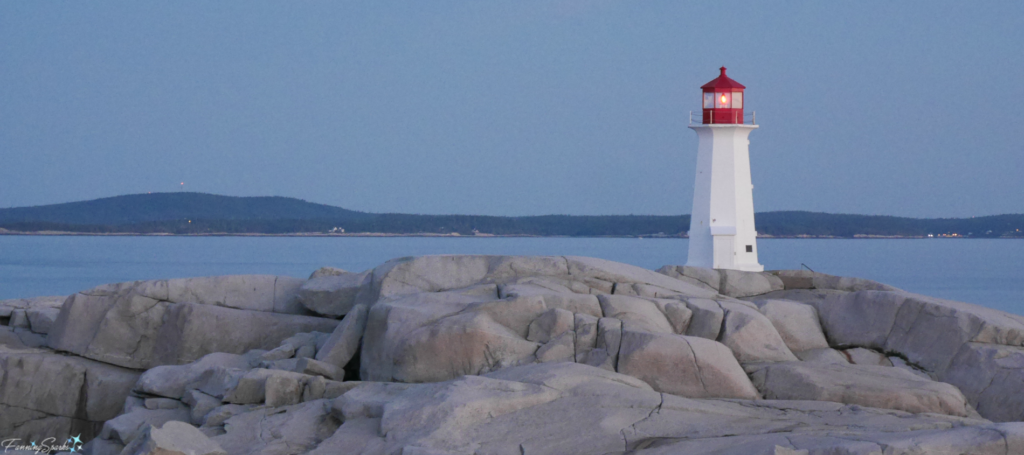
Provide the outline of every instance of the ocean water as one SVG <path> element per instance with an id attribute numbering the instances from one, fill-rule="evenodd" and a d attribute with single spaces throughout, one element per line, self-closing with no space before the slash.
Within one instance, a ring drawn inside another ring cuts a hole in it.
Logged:
<path id="1" fill-rule="evenodd" d="M 688 245 L 685 239 L 589 238 L 553 238 L 321 237 L 188 237 L 0 236 L 0 299 L 50 295 L 65 295 L 106 283 L 139 280 L 231 274 L 273 274 L 305 277 L 320 266 L 332 266 L 359 272 L 396 257 L 435 254 L 570 255 L 597 257 L 653 269 L 668 264 L 684 264 Z M 913 292 L 982 305 L 1024 315 L 1024 240 L 980 239 L 758 239 L 760 260 L 769 269 L 799 269 L 804 264 L 818 272 L 872 279 Z"/>

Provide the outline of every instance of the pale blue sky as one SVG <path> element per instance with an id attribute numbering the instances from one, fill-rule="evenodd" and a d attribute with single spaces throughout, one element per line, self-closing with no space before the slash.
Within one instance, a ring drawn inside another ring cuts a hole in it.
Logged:
<path id="1" fill-rule="evenodd" d="M 548 214 L 678 214 L 690 212 L 697 136 L 686 128 L 688 111 L 699 109 L 700 85 L 714 78 L 722 65 L 747 88 L 747 110 L 756 110 L 760 129 L 750 136 L 757 211 L 796 209 L 841 213 L 952 217 L 1024 212 L 1024 1 L 714 2 L 563 0 L 468 1 L 140 2 L 0 1 L 0 207 L 46 204 L 140 192 L 188 190 L 231 195 L 282 195 L 364 211 L 509 215 Z"/>

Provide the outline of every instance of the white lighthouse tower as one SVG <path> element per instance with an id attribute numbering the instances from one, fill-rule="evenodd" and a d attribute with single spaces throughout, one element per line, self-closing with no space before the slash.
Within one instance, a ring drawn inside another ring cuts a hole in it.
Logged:
<path id="1" fill-rule="evenodd" d="M 720 76 L 703 86 L 703 109 L 702 124 L 689 126 L 697 133 L 699 139 L 694 196 L 689 237 L 688 266 L 749 271 L 763 271 L 764 267 L 758 261 L 748 146 L 748 135 L 758 126 L 744 123 L 744 86 L 726 76 L 726 68 L 722 66 Z"/>

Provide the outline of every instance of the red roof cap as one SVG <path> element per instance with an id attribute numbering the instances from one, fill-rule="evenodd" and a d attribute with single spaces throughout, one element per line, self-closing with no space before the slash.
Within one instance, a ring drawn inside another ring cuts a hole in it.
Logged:
<path id="1" fill-rule="evenodd" d="M 726 70 L 725 66 L 720 68 L 721 73 L 719 77 L 700 87 L 706 91 L 712 91 L 715 89 L 746 89 L 743 85 L 726 76 Z"/>

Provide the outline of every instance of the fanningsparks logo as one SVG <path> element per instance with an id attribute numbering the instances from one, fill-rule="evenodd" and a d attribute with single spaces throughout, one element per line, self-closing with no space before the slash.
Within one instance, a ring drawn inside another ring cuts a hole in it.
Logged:
<path id="1" fill-rule="evenodd" d="M 46 438 L 39 442 L 35 441 L 24 441 L 18 438 L 6 439 L 0 442 L 0 447 L 4 448 L 4 453 L 17 450 L 30 451 L 40 454 L 48 454 L 58 452 L 70 452 L 75 453 L 80 452 L 83 445 L 79 435 L 71 437 L 62 442 L 58 443 L 57 438 L 52 437 Z"/>

